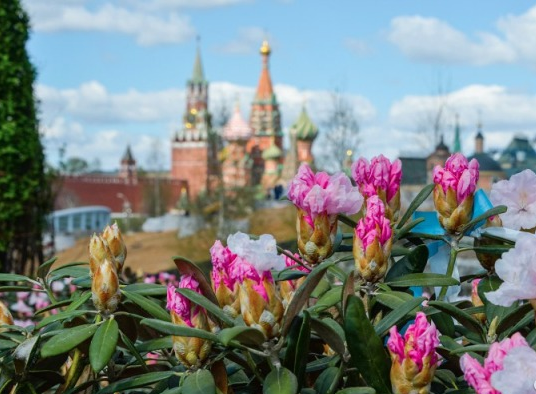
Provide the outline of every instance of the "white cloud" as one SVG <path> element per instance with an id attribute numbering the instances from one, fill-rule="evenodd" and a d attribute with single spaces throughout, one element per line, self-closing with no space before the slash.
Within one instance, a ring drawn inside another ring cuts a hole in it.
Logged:
<path id="1" fill-rule="evenodd" d="M 344 40 L 344 46 L 350 50 L 352 52 L 357 55 L 364 55 L 370 53 L 371 49 L 370 48 L 365 41 L 354 37 L 349 37 Z"/>
<path id="2" fill-rule="evenodd" d="M 445 22 L 435 18 L 427 18 L 420 16 L 401 16 L 392 19 L 388 39 L 399 48 L 405 55 L 414 60 L 435 63 L 465 63 L 475 65 L 484 65 L 494 63 L 511 63 L 517 59 L 517 54 L 510 42 L 492 34 L 481 32 L 476 34 L 476 39 L 471 39 L 462 32 L 454 28 Z"/>
<path id="3" fill-rule="evenodd" d="M 246 27 L 238 29 L 238 35 L 235 39 L 223 44 L 217 48 L 218 52 L 229 54 L 247 54 L 254 53 L 258 51 L 264 39 L 269 39 L 271 45 L 273 46 L 273 42 L 267 35 L 266 31 L 258 27 Z"/>
<path id="4" fill-rule="evenodd" d="M 503 32 L 506 38 L 521 59 L 535 65 L 536 63 L 536 6 L 534 6 L 525 13 L 520 15 L 509 15 L 499 20 L 497 24 L 498 28 Z"/>
<path id="5" fill-rule="evenodd" d="M 502 86 L 496 85 L 470 85 L 451 93 L 445 97 L 446 103 L 443 127 L 445 134 L 445 143 L 450 144 L 452 140 L 455 114 L 459 114 L 462 128 L 462 138 L 470 143 L 464 149 L 468 154 L 473 152 L 474 146 L 473 140 L 476 133 L 476 126 L 479 121 L 483 122 L 486 139 L 486 145 L 492 148 L 504 148 L 514 133 L 522 132 L 532 137 L 536 135 L 536 95 L 513 92 Z M 413 95 L 404 97 L 393 103 L 390 109 L 388 122 L 390 127 L 404 131 L 413 143 L 420 138 L 420 143 L 427 143 L 426 149 L 432 149 L 432 126 L 427 117 L 437 111 L 437 96 L 419 96 Z M 425 133 L 420 135 L 416 134 L 417 129 L 424 129 Z M 400 145 L 401 149 L 408 150 L 412 146 L 404 147 Z"/>
<path id="6" fill-rule="evenodd" d="M 171 43 L 181 43 L 195 36 L 195 31 L 188 17 L 175 12 L 168 13 L 164 16 L 148 13 L 141 10 L 118 7 L 110 3 L 106 3 L 101 7 L 95 10 L 89 9 L 79 2 L 45 2 L 32 0 L 25 2 L 32 17 L 34 29 L 39 32 L 74 31 L 95 31 L 124 34 L 134 36 L 137 43 L 143 46 Z"/>

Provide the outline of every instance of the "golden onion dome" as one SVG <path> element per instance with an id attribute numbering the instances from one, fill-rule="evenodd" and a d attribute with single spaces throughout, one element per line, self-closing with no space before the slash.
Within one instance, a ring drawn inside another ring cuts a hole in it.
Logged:
<path id="1" fill-rule="evenodd" d="M 271 51 L 271 48 L 267 40 L 264 40 L 260 49 L 260 54 L 263 55 L 270 55 Z"/>

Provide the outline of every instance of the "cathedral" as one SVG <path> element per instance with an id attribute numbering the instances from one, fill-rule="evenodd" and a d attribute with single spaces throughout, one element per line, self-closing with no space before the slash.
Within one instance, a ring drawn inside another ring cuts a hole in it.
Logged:
<path id="1" fill-rule="evenodd" d="M 211 124 L 211 115 L 209 111 L 208 82 L 205 78 L 199 48 L 196 54 L 192 76 L 187 83 L 186 110 L 184 114 L 182 128 L 176 133 L 172 142 L 171 163 L 171 178 L 186 183 L 190 199 L 195 198 L 201 193 L 210 192 L 221 182 L 229 189 L 251 186 L 261 187 L 263 191 L 268 192 L 279 186 L 285 186 L 294 175 L 300 163 L 306 162 L 313 166 L 312 144 L 318 133 L 318 129 L 310 119 L 304 106 L 299 117 L 289 130 L 290 144 L 286 152 L 283 146 L 283 135 L 279 105 L 273 87 L 269 67 L 271 48 L 265 40 L 260 49 L 262 63 L 260 76 L 251 106 L 249 121 L 244 119 L 237 104 L 231 117 L 220 132 L 214 129 Z"/>

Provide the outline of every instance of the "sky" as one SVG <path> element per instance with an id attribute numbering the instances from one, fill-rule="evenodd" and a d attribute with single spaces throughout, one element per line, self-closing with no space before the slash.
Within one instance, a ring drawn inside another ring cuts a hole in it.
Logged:
<path id="1" fill-rule="evenodd" d="M 40 103 L 41 129 L 48 162 L 58 165 L 60 148 L 65 146 L 65 157 L 79 157 L 104 170 L 116 170 L 128 143 L 140 167 L 168 169 L 170 165 L 171 138 L 180 126 L 185 107 L 185 85 L 192 72 L 198 37 L 205 75 L 210 83 L 210 109 L 217 120 L 222 108 L 232 109 L 238 99 L 244 118 L 248 118 L 261 68 L 260 45 L 267 38 L 272 48 L 270 71 L 281 112 L 284 132 L 295 122 L 304 103 L 313 121 L 325 132 L 334 92 L 340 92 L 350 104 L 360 126 L 360 145 L 354 154 L 370 158 L 381 153 L 393 159 L 402 155 L 426 155 L 434 147 L 432 120 L 442 107 L 442 131 L 447 145 L 452 143 L 455 118 L 459 114 L 463 153 L 473 154 L 478 121 L 482 122 L 486 149 L 501 150 L 515 134 L 536 138 L 536 2 L 525 1 L 481 0 L 468 1 L 390 0 L 367 1 L 337 0 L 21 0 L 31 18 L 32 32 L 27 48 L 38 73 L 35 89 Z M 313 149 L 319 153 L 323 144 L 317 143 Z"/>

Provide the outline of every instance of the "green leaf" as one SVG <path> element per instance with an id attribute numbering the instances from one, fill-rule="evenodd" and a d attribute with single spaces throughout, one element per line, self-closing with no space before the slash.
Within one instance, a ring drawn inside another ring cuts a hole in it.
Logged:
<path id="1" fill-rule="evenodd" d="M 384 283 L 392 287 L 426 286 L 448 286 L 459 285 L 459 281 L 449 276 L 443 274 L 427 273 L 418 273 L 414 274 L 408 274 L 401 277 L 391 279 L 388 283 L 387 281 Z"/>
<path id="2" fill-rule="evenodd" d="M 220 321 L 221 321 L 230 327 L 233 327 L 235 324 L 232 318 L 227 315 L 219 306 L 219 305 L 214 303 L 207 298 L 200 294 L 192 290 L 188 289 L 180 289 L 180 288 L 176 291 L 190 300 L 194 303 L 206 309 L 211 315 L 216 317 Z"/>
<path id="3" fill-rule="evenodd" d="M 482 336 L 483 334 L 483 329 L 479 322 L 473 317 L 469 314 L 453 305 L 449 303 L 440 301 L 429 301 L 428 305 L 447 313 L 470 330 Z"/>
<path id="4" fill-rule="evenodd" d="M 473 219 L 458 230 L 462 233 L 463 233 L 472 227 L 479 222 L 488 219 L 489 217 L 498 215 L 506 212 L 507 211 L 507 207 L 503 205 L 499 205 L 490 209 Z"/>
<path id="5" fill-rule="evenodd" d="M 337 286 L 332 288 L 323 294 L 314 305 L 307 309 L 314 313 L 318 313 L 331 307 L 335 305 L 341 301 L 342 286 Z"/>
<path id="6" fill-rule="evenodd" d="M 137 293 L 132 293 L 127 291 L 121 290 L 122 294 L 131 301 L 136 304 L 152 316 L 161 320 L 170 322 L 171 320 L 170 314 L 165 310 L 156 302 L 145 297 Z"/>
<path id="7" fill-rule="evenodd" d="M 396 309 L 392 311 L 379 322 L 375 327 L 375 332 L 381 337 L 385 335 L 389 330 L 389 329 L 403 320 L 406 316 L 410 317 L 412 312 L 414 312 L 415 308 L 419 307 L 426 298 L 424 297 L 420 297 L 407 301 Z"/>
<path id="8" fill-rule="evenodd" d="M 396 291 L 387 291 L 383 292 L 377 292 L 375 299 L 380 303 L 388 307 L 393 310 L 395 310 L 407 302 L 413 300 L 414 296 L 408 293 Z"/>
<path id="9" fill-rule="evenodd" d="M 286 310 L 283 320 L 281 331 L 281 336 L 285 336 L 289 329 L 293 319 L 303 307 L 309 298 L 310 295 L 323 277 L 328 268 L 335 263 L 332 261 L 325 261 L 314 268 L 309 274 L 301 286 L 296 291 L 291 301 Z"/>
<path id="10" fill-rule="evenodd" d="M 13 292 L 18 292 L 16 293 L 25 292 L 29 292 L 33 291 L 33 288 L 26 286 L 21 286 L 0 286 L 0 293 Z"/>
<path id="11" fill-rule="evenodd" d="M 354 229 L 357 225 L 357 223 L 352 219 L 346 215 L 342 214 L 338 214 L 338 220 L 350 227 Z"/>
<path id="12" fill-rule="evenodd" d="M 520 321 L 526 315 L 533 312 L 533 309 L 530 303 L 526 303 L 519 306 L 503 317 L 500 321 L 497 327 L 496 332 L 499 336 L 501 334 L 514 325 Z"/>
<path id="13" fill-rule="evenodd" d="M 23 281 L 28 282 L 39 285 L 41 288 L 41 285 L 37 282 L 28 277 L 22 275 L 12 274 L 0 273 L 0 282 L 16 282 Z"/>
<path id="14" fill-rule="evenodd" d="M 70 311 L 78 309 L 78 307 L 82 306 L 85 303 L 90 299 L 92 295 L 92 291 L 87 291 L 85 292 L 80 294 L 79 292 L 75 293 L 72 298 L 72 302 L 70 306 L 66 308 L 66 311 Z M 79 294 L 78 298 L 74 298 L 76 294 Z"/>
<path id="15" fill-rule="evenodd" d="M 39 266 L 37 273 L 37 277 L 40 278 L 44 279 L 50 270 L 52 266 L 56 261 L 58 257 L 55 257 L 49 260 L 48 260 Z"/>
<path id="16" fill-rule="evenodd" d="M 415 227 L 419 224 L 425 221 L 425 218 L 421 217 L 408 223 L 401 228 L 396 230 L 395 233 L 393 242 L 394 242 L 399 239 L 401 239 L 407 234 Z"/>
<path id="17" fill-rule="evenodd" d="M 317 393 L 328 393 L 332 392 L 338 386 L 340 378 L 341 372 L 338 367 L 333 366 L 329 367 L 322 372 L 315 382 L 314 388 Z"/>
<path id="18" fill-rule="evenodd" d="M 173 346 L 172 336 L 165 336 L 167 337 L 158 338 L 145 341 L 140 343 L 136 345 L 137 352 L 149 352 L 157 350 L 166 349 L 171 349 Z"/>
<path id="19" fill-rule="evenodd" d="M 89 358 L 92 369 L 98 374 L 108 363 L 116 349 L 117 342 L 119 334 L 118 324 L 116 320 L 111 317 L 100 325 L 92 339 L 89 350 Z"/>
<path id="20" fill-rule="evenodd" d="M 369 387 L 349 387 L 351 388 L 346 388 L 342 390 L 337 391 L 336 394 L 376 394 L 376 392 L 373 388 Z"/>
<path id="21" fill-rule="evenodd" d="M 220 341 L 219 340 L 218 336 L 208 331 L 203 330 L 199 329 L 176 325 L 170 322 L 164 322 L 160 320 L 156 319 L 143 319 L 140 323 L 147 326 L 152 328 L 162 333 L 175 336 L 194 337 L 200 338 L 216 342 Z"/>
<path id="22" fill-rule="evenodd" d="M 135 283 L 126 286 L 122 289 L 128 292 L 135 293 L 144 296 L 165 296 L 167 293 L 167 287 L 163 285 L 146 283 Z"/>
<path id="23" fill-rule="evenodd" d="M 67 277 L 77 278 L 84 277 L 89 275 L 89 266 L 82 266 L 82 263 L 74 263 L 77 265 L 70 265 L 70 264 L 62 266 L 59 268 L 54 270 L 49 273 L 48 283 L 50 284 L 54 281 Z"/>
<path id="24" fill-rule="evenodd" d="M 72 301 L 69 299 L 67 300 L 65 300 L 51 304 L 43 308 L 36 311 L 35 310 L 35 315 L 37 315 L 45 312 L 48 311 L 60 308 L 64 306 L 70 305 Z"/>
<path id="25" fill-rule="evenodd" d="M 388 271 L 385 278 L 385 282 L 389 282 L 408 274 L 415 274 L 423 272 L 428 260 L 429 254 L 428 248 L 424 245 L 419 245 L 414 248 L 405 256 L 396 262 Z"/>
<path id="26" fill-rule="evenodd" d="M 471 345 L 462 347 L 451 351 L 452 354 L 462 353 L 469 352 L 486 352 L 489 350 L 490 344 L 480 344 L 476 345 Z"/>
<path id="27" fill-rule="evenodd" d="M 17 343 L 6 339 L 0 339 L 0 351 L 13 348 L 18 345 Z"/>
<path id="28" fill-rule="evenodd" d="M 280 367 L 281 368 L 273 369 L 266 377 L 263 386 L 263 394 L 296 394 L 298 391 L 298 383 L 296 378 L 292 372 L 286 368 Z"/>
<path id="29" fill-rule="evenodd" d="M 311 322 L 311 326 L 312 330 L 318 334 L 333 350 L 339 354 L 344 354 L 346 350 L 345 343 L 345 337 L 344 332 L 338 323 L 332 319 L 326 318 L 321 320 L 316 318 L 312 318 Z"/>
<path id="30" fill-rule="evenodd" d="M 143 368 L 145 373 L 149 372 L 149 371 L 146 364 L 138 350 L 135 347 L 126 334 L 119 330 L 119 334 L 123 343 L 124 343 L 133 356 L 135 357 L 138 362 L 139 365 Z"/>
<path id="31" fill-rule="evenodd" d="M 231 341 L 236 340 L 241 344 L 245 346 L 252 346 L 257 347 L 268 341 L 264 335 L 261 331 L 257 329 L 252 327 L 242 326 L 234 326 L 236 327 L 226 328 L 217 333 L 219 340 L 224 346 L 228 346 Z"/>
<path id="32" fill-rule="evenodd" d="M 307 275 L 307 273 L 305 272 L 292 269 L 286 269 L 282 271 L 272 271 L 272 275 L 275 282 L 291 280 L 299 279 L 300 278 Z"/>
<path id="33" fill-rule="evenodd" d="M 435 313 L 430 315 L 431 319 L 435 324 L 440 333 L 447 336 L 451 337 L 455 337 L 455 327 L 453 319 L 451 316 L 445 313 Z M 434 308 L 428 308 L 426 312 L 432 311 L 438 311 Z"/>
<path id="34" fill-rule="evenodd" d="M 180 256 L 176 256 L 172 258 L 181 276 L 186 275 L 191 275 L 196 279 L 199 284 L 200 289 L 202 294 L 215 305 L 219 305 L 217 298 L 214 292 L 210 283 L 207 279 L 202 271 L 196 264 L 185 258 Z"/>
<path id="35" fill-rule="evenodd" d="M 512 306 L 508 307 L 499 306 L 492 303 L 487 300 L 485 293 L 495 291 L 501 286 L 502 282 L 499 278 L 495 276 L 491 276 L 483 279 L 479 282 L 477 290 L 478 294 L 485 306 L 485 312 L 488 322 L 491 322 L 496 316 L 498 318 L 498 322 L 501 322 L 505 317 L 511 313 L 517 308 L 518 304 L 516 301 Z M 519 316 L 517 321 L 513 322 L 510 326 L 516 323 L 525 314 Z M 500 331 L 502 332 L 507 329 L 504 328 Z"/>
<path id="36" fill-rule="evenodd" d="M 433 190 L 436 184 L 429 184 L 424 187 L 410 204 L 408 208 L 403 216 L 400 220 L 397 226 L 397 229 L 401 229 L 406 223 L 421 204 L 426 200 Z"/>
<path id="37" fill-rule="evenodd" d="M 90 324 L 86 324 L 64 330 L 47 341 L 43 346 L 41 350 L 41 356 L 44 358 L 62 354 L 69 351 L 92 336 L 93 336 L 99 325 Z"/>
<path id="38" fill-rule="evenodd" d="M 73 311 L 67 311 L 61 312 L 55 315 L 51 315 L 44 318 L 36 327 L 37 330 L 41 329 L 47 325 L 57 321 L 60 321 L 72 318 L 72 317 L 81 316 L 87 313 L 90 313 L 95 311 L 85 310 L 75 310 Z"/>
<path id="39" fill-rule="evenodd" d="M 287 336 L 287 340 L 288 342 L 283 365 L 296 375 L 298 383 L 298 391 L 300 390 L 303 384 L 307 362 L 307 358 L 309 354 L 309 347 L 311 335 L 311 318 L 308 312 L 304 311 L 303 317 L 299 316 L 295 318 Z"/>
<path id="40" fill-rule="evenodd" d="M 373 326 L 368 319 L 362 300 L 355 296 L 351 295 L 348 298 L 344 323 L 344 327 L 347 344 L 351 357 L 350 364 L 356 368 L 368 385 L 372 387 L 380 394 L 387 394 L 391 393 L 390 375 L 390 361 L 385 351 L 382 340 L 376 333 Z"/>
<path id="41" fill-rule="evenodd" d="M 197 371 L 186 376 L 183 383 L 182 388 L 182 393 L 195 394 L 216 394 L 216 387 L 214 379 L 212 375 L 209 371 L 202 369 Z"/>
<path id="42" fill-rule="evenodd" d="M 153 384 L 167 379 L 176 373 L 173 371 L 166 371 L 162 372 L 155 372 L 147 373 L 140 375 L 136 377 L 129 377 L 125 379 L 112 383 L 106 387 L 101 390 L 96 393 L 98 394 L 112 394 L 118 392 L 124 392 L 131 389 L 143 387 L 147 387 Z"/>

